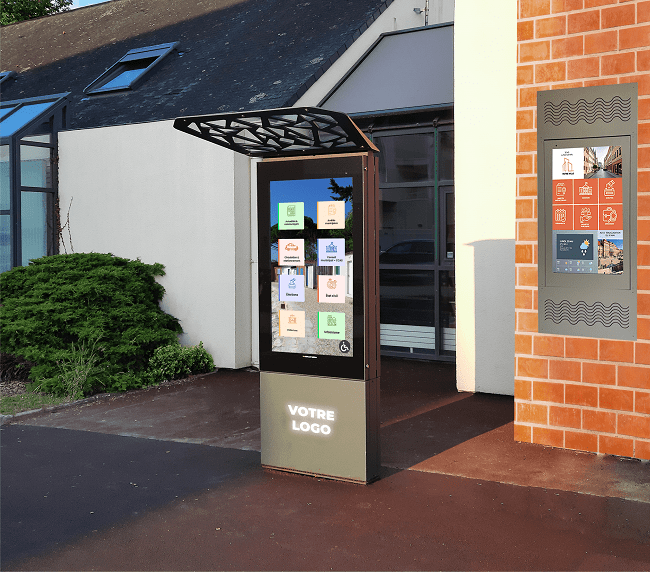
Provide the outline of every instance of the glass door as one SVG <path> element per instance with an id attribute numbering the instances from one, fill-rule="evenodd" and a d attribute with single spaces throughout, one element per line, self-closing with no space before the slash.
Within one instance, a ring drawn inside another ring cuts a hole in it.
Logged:
<path id="1" fill-rule="evenodd" d="M 453 125 L 437 127 L 383 130 L 372 134 L 373 141 L 380 150 L 380 223 L 379 242 L 381 347 L 383 355 L 449 360 L 455 359 L 455 284 L 454 261 L 455 254 L 453 170 Z"/>

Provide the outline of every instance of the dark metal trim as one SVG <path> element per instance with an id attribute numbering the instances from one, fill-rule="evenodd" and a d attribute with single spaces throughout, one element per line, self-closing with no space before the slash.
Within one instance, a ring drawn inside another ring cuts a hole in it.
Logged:
<path id="1" fill-rule="evenodd" d="M 370 151 L 379 152 L 375 146 L 346 114 L 312 107 L 290 107 L 274 109 L 176 118 L 173 128 L 254 158 L 293 157 L 365 152 Z"/>

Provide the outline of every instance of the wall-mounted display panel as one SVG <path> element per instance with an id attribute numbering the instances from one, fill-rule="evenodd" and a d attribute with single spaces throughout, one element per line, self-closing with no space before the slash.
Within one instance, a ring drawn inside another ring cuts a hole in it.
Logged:
<path id="1" fill-rule="evenodd" d="M 636 241 L 636 164 L 637 84 L 621 84 L 538 93 L 538 217 L 539 221 L 538 320 L 539 332 L 616 339 L 636 340 Z"/>

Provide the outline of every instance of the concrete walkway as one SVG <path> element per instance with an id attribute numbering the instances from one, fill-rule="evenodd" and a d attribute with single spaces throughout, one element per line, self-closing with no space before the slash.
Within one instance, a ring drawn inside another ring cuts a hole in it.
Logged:
<path id="1" fill-rule="evenodd" d="M 2 427 L 2 570 L 98 570 L 393 570 L 465 569 L 650 570 L 650 463 L 513 442 L 513 398 L 456 392 L 453 366 L 387 359 L 382 364 L 381 414 L 382 478 L 368 487 L 262 470 L 259 463 L 259 377 L 256 372 L 223 370 L 182 384 L 160 387 L 35 415 L 19 417 Z"/>

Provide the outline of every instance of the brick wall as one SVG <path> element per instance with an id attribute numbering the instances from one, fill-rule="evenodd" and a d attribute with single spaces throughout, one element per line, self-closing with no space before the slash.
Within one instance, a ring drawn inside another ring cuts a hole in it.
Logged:
<path id="1" fill-rule="evenodd" d="M 515 440 L 650 460 L 650 0 L 518 0 L 517 189 L 515 391 Z M 537 212 L 536 91 L 541 90 L 623 83 L 639 82 L 638 169 L 638 342 L 537 334 Z"/>

